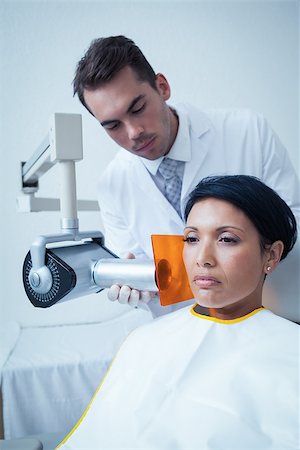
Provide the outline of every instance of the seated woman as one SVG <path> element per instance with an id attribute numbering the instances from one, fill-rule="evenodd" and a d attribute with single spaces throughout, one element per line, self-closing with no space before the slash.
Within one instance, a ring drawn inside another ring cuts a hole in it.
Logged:
<path id="1" fill-rule="evenodd" d="M 277 194 L 257 179 L 249 176 L 223 176 L 204 179 L 192 192 L 186 205 L 183 258 L 196 304 L 162 317 L 132 332 L 120 349 L 107 375 L 79 423 L 61 445 L 60 449 L 168 449 L 172 450 L 209 449 L 235 450 L 272 449 L 283 450 L 299 448 L 299 394 L 298 351 L 299 327 L 294 323 L 277 316 L 262 307 L 262 291 L 265 278 L 291 250 L 296 240 L 296 222 L 291 210 Z"/>

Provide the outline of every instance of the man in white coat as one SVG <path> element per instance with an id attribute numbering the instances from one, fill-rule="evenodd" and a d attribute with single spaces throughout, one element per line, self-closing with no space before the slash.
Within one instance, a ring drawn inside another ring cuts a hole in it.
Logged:
<path id="1" fill-rule="evenodd" d="M 153 258 L 151 243 L 151 234 L 182 234 L 183 226 L 182 212 L 187 195 L 204 176 L 223 174 L 246 174 L 256 176 L 279 193 L 292 209 L 299 223 L 300 211 L 300 187 L 297 175 L 281 142 L 262 116 L 247 110 L 216 110 L 202 111 L 187 105 L 170 106 L 166 103 L 171 95 L 169 83 L 162 73 L 156 74 L 140 50 L 133 41 L 123 36 L 95 39 L 78 64 L 74 81 L 74 94 L 78 94 L 80 101 L 99 122 L 111 138 L 122 148 L 107 168 L 99 183 L 99 201 L 105 232 L 106 245 L 119 256 L 144 257 Z M 283 264 L 273 280 L 270 276 L 271 290 L 265 296 L 265 304 L 276 313 L 299 322 L 299 243 L 298 250 L 294 249 L 288 264 Z M 113 286 L 109 293 L 110 297 L 134 306 L 141 302 L 149 300 L 149 295 L 128 288 Z M 155 317 L 185 305 L 185 302 L 172 307 L 160 307 L 158 298 L 153 298 L 147 303 Z M 285 304 L 280 303 L 277 299 L 285 299 Z M 161 170 L 166 165 L 166 171 Z"/>

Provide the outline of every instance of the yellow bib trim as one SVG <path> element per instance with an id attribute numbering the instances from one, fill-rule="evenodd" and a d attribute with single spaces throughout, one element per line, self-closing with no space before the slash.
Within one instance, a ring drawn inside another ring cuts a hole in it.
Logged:
<path id="1" fill-rule="evenodd" d="M 63 444 L 67 442 L 67 441 L 72 435 L 76 430 L 84 419 L 88 412 L 92 404 L 103 384 L 106 378 L 109 373 L 114 362 L 120 349 L 118 351 L 112 360 L 108 369 L 102 380 L 96 390 L 93 396 L 85 410 L 80 418 L 73 428 L 69 433 L 63 440 L 63 441 L 59 443 L 60 444 L 55 447 L 55 450 L 59 449 Z"/>
<path id="2" fill-rule="evenodd" d="M 190 310 L 191 314 L 197 317 L 219 323 L 226 324 L 232 324 L 240 322 L 247 319 L 262 310 L 264 310 L 264 306 L 256 309 L 244 316 L 234 319 L 227 319 L 229 320 L 224 319 L 220 319 L 209 316 L 208 316 L 195 312 L 194 309 L 197 305 L 196 303 Z"/>

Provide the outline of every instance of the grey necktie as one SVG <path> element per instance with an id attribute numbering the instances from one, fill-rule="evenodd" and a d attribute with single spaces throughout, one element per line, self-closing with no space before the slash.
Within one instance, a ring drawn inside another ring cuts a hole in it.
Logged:
<path id="1" fill-rule="evenodd" d="M 181 193 L 182 181 L 180 177 L 177 173 L 177 169 L 179 165 L 184 163 L 179 161 L 173 160 L 169 158 L 164 158 L 159 166 L 158 170 L 164 179 L 165 189 L 165 196 L 175 209 L 181 218 L 181 214 L 180 201 Z"/>

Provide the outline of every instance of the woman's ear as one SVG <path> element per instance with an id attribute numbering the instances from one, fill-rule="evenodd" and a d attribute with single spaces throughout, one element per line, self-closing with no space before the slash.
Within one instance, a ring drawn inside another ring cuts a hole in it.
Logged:
<path id="1" fill-rule="evenodd" d="M 270 274 L 277 266 L 280 261 L 282 253 L 283 253 L 284 245 L 282 241 L 278 240 L 279 241 L 275 241 L 267 251 L 267 256 L 265 266 L 265 270 L 264 270 L 266 274 Z"/>
<path id="2" fill-rule="evenodd" d="M 168 82 L 164 75 L 160 73 L 159 72 L 156 76 L 156 83 L 157 89 L 160 94 L 165 101 L 169 99 L 171 94 L 171 90 Z"/>

